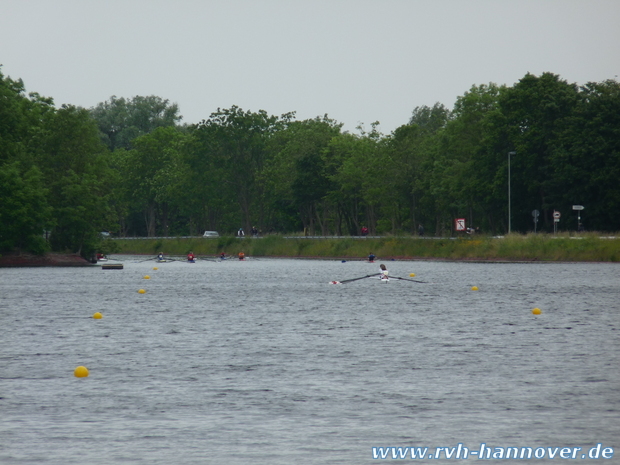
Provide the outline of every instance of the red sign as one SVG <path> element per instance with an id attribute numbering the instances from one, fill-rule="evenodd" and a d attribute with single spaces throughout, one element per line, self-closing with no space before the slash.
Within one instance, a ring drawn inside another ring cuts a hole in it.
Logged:
<path id="1" fill-rule="evenodd" d="M 458 231 L 465 231 L 466 229 L 466 220 L 463 218 L 457 218 L 459 219 L 455 219 L 455 230 Z"/>

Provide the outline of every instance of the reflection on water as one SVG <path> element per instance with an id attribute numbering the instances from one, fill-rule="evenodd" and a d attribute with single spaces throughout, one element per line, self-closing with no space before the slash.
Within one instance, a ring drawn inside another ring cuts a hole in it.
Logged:
<path id="1" fill-rule="evenodd" d="M 478 264 L 422 262 L 386 262 L 392 276 L 408 277 L 413 271 L 420 283 L 392 280 L 387 285 L 372 277 L 338 286 L 327 283 L 377 272 L 379 263 L 258 259 L 157 264 L 123 256 L 124 270 L 44 268 L 0 269 L 0 463 L 89 464 L 130 463 L 169 464 L 276 464 L 373 463 L 372 446 L 454 446 L 460 442 L 474 450 L 482 441 L 492 446 L 619 446 L 619 291 L 616 264 Z M 74 378 L 73 369 L 82 364 L 90 369 L 89 378 Z M 90 317 L 98 310 L 104 315 L 100 321 Z M 531 315 L 534 307 L 542 308 L 541 316 Z"/>

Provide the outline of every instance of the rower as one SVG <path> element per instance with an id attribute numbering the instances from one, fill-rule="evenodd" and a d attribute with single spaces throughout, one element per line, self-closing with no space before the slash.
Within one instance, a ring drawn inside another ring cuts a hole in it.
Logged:
<path id="1" fill-rule="evenodd" d="M 245 259 L 245 255 L 244 252 L 239 252 L 238 256 L 239 260 L 243 260 Z"/>
<path id="2" fill-rule="evenodd" d="M 388 275 L 389 273 L 385 265 L 381 263 L 380 268 L 380 279 L 383 280 L 388 280 Z"/>
<path id="3" fill-rule="evenodd" d="M 158 255 L 157 259 L 160 261 L 163 261 L 165 259 L 164 256 L 163 252 L 160 252 Z"/>
<path id="4" fill-rule="evenodd" d="M 195 256 L 191 250 L 187 256 L 187 260 L 190 262 L 194 262 L 195 260 Z"/>
<path id="5" fill-rule="evenodd" d="M 376 257 L 375 256 L 372 252 L 371 252 L 368 257 L 368 261 L 372 263 L 373 263 Z"/>

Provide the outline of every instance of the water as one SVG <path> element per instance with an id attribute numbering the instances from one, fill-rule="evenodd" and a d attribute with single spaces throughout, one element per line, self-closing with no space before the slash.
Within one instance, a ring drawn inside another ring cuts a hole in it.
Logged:
<path id="1" fill-rule="evenodd" d="M 383 285 L 375 277 L 336 286 L 327 283 L 377 272 L 379 265 L 360 262 L 252 259 L 240 261 L 154 264 L 123 256 L 124 270 L 53 268 L 0 269 L 0 463 L 5 464 L 365 464 L 373 463 L 372 446 L 465 446 L 474 450 L 483 442 L 493 447 L 572 447 L 620 447 L 619 306 L 618 264 L 485 264 L 418 262 L 386 262 L 392 275 L 428 281 L 424 284 L 393 280 Z M 89 378 L 74 378 L 73 369 L 82 364 L 90 369 Z M 100 321 L 90 317 L 98 310 L 104 315 Z M 531 314 L 534 306 L 542 309 L 540 317 Z M 606 463 L 619 463 L 620 453 Z"/>

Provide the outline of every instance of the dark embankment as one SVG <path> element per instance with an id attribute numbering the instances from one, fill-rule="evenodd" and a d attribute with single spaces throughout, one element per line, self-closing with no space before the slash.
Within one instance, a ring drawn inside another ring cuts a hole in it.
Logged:
<path id="1" fill-rule="evenodd" d="M 14 252 L 14 253 L 3 254 L 0 258 L 0 267 L 65 267 L 88 266 L 92 266 L 92 264 L 77 254 L 68 254 L 50 253 L 43 255 L 38 255 Z"/>

